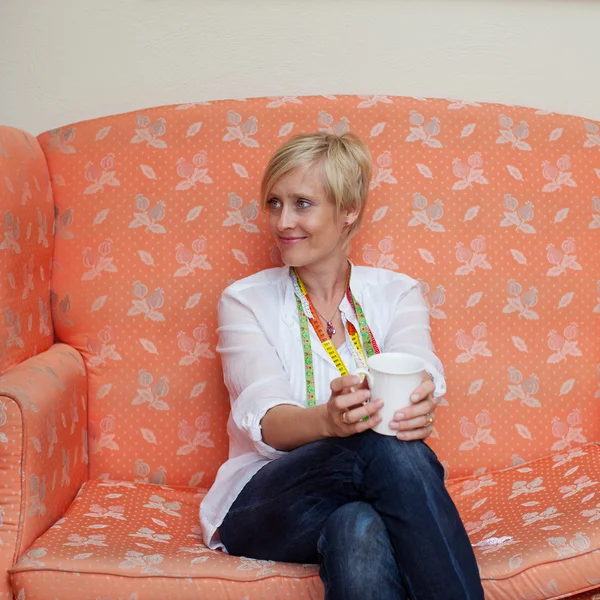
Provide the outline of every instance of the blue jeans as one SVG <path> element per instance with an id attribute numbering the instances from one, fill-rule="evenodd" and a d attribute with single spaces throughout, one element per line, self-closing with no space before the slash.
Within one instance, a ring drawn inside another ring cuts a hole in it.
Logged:
<path id="1" fill-rule="evenodd" d="M 484 596 L 472 547 L 455 506 L 444 486 L 442 467 L 431 449 L 421 441 L 403 442 L 391 437 L 369 431 L 346 438 L 330 438 L 305 445 L 267 464 L 256 473 L 234 502 L 219 529 L 221 539 L 230 554 L 286 562 L 319 563 L 327 600 L 411 599 L 416 600 L 482 600 Z"/>

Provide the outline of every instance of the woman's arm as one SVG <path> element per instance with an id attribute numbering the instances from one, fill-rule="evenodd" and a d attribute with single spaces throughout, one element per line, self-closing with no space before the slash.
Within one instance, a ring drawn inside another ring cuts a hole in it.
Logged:
<path id="1" fill-rule="evenodd" d="M 375 403 L 362 406 L 371 393 L 365 389 L 351 390 L 352 385 L 356 385 L 359 380 L 356 376 L 348 376 L 331 381 L 332 396 L 326 406 L 306 407 L 305 400 L 294 398 L 290 383 L 277 352 L 264 330 L 253 306 L 254 301 L 249 294 L 240 294 L 228 289 L 223 294 L 219 303 L 219 341 L 217 349 L 221 356 L 225 383 L 230 394 L 232 419 L 239 430 L 246 434 L 258 452 L 267 458 L 276 458 L 283 452 L 325 437 L 349 435 L 374 426 L 377 420 L 360 421 L 363 417 L 373 414 L 381 407 Z M 271 324 L 276 316 L 269 312 L 268 320 Z M 347 413 L 345 423 L 342 418 L 343 413 Z"/>
<path id="2" fill-rule="evenodd" d="M 383 404 L 381 401 L 364 404 L 370 397 L 370 392 L 366 386 L 366 382 L 361 383 L 357 375 L 348 375 L 334 379 L 331 383 L 331 396 L 327 404 L 306 408 L 283 405 L 271 408 L 262 419 L 263 440 L 271 446 L 280 450 L 289 451 L 308 443 L 329 437 L 344 437 L 370 429 L 381 421 L 381 417 L 376 414 Z M 363 420 L 367 415 L 369 419 Z"/>
<path id="3" fill-rule="evenodd" d="M 289 451 L 308 443 L 329 437 L 326 424 L 326 405 L 318 405 L 313 407 L 301 408 L 289 405 L 279 405 L 268 410 L 261 421 L 263 441 L 270 446 L 282 451 Z"/>
<path id="4" fill-rule="evenodd" d="M 424 439 L 431 434 L 437 405 L 436 398 L 441 398 L 446 390 L 442 364 L 434 353 L 430 334 L 431 330 L 430 325 L 429 309 L 422 295 L 419 283 L 414 279 L 407 289 L 407 280 L 399 280 L 390 285 L 400 285 L 406 288 L 396 295 L 390 293 L 388 297 L 398 297 L 389 329 L 385 337 L 383 346 L 386 352 L 404 352 L 420 357 L 426 363 L 426 371 L 423 376 L 421 385 L 411 395 L 411 405 L 397 412 L 394 421 L 389 425 L 393 429 L 398 429 L 398 438 L 405 441 L 417 439 Z"/>

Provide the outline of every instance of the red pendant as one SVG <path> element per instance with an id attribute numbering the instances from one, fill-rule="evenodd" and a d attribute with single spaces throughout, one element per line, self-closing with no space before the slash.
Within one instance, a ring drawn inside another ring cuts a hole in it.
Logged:
<path id="1" fill-rule="evenodd" d="M 335 335 L 336 331 L 332 322 L 330 321 L 327 322 L 326 331 L 330 338 L 334 335 Z"/>

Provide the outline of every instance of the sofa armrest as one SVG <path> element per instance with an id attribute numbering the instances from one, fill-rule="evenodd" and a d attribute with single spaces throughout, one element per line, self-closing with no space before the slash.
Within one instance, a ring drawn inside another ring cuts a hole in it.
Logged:
<path id="1" fill-rule="evenodd" d="M 55 344 L 46 351 L 11 368 L 0 377 L 0 575 L 4 579 L 5 573 L 33 541 L 64 515 L 82 485 L 88 478 L 87 421 L 87 379 L 83 359 L 77 351 L 65 344 Z M 0 593 L 7 591 L 2 587 L 9 582 L 0 580 Z"/>
<path id="2" fill-rule="evenodd" d="M 51 320 L 50 293 L 50 277 L 54 244 L 54 205 L 49 173 L 46 158 L 38 141 L 28 133 L 14 128 L 0 126 L 0 319 L 0 374 L 48 348 L 53 344 L 53 325 Z"/>

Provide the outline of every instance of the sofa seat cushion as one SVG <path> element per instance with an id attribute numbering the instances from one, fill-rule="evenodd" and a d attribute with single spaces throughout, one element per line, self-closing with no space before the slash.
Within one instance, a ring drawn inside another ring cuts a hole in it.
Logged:
<path id="1" fill-rule="evenodd" d="M 24 593 L 24 598 L 59 600 L 75 597 L 82 599 L 149 600 L 168 598 L 261 598 L 322 599 L 323 591 L 316 566 L 254 560 L 209 550 L 202 542 L 198 520 L 198 508 L 203 495 L 195 489 L 126 482 L 94 480 L 86 483 L 64 517 L 34 543 L 10 573 L 15 594 Z M 511 468 L 448 481 L 448 486 L 473 543 L 487 599 L 500 600 L 538 600 L 564 597 L 593 598 L 600 585 L 600 445 L 591 443 Z"/>
<path id="2" fill-rule="evenodd" d="M 119 481 L 92 480 L 86 483 L 65 515 L 30 547 L 11 571 L 11 582 L 16 597 L 40 600 L 95 599 L 150 600 L 205 598 L 277 598 L 312 599 L 323 598 L 323 589 L 315 566 L 262 561 L 230 556 L 225 553 L 208 549 L 202 542 L 198 516 L 202 495 L 196 488 L 174 487 Z"/>
<path id="3" fill-rule="evenodd" d="M 594 598 L 592 591 L 600 588 L 600 446 L 594 442 L 515 467 L 448 481 L 448 488 L 458 508 L 474 548 L 487 598 L 498 600 L 533 600 L 563 598 L 582 593 L 581 598 Z"/>

